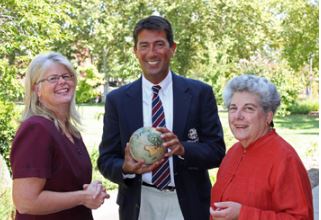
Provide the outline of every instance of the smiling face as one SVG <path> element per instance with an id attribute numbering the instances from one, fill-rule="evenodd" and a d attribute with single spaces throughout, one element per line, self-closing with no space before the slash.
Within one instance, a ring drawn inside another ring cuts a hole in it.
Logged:
<path id="1" fill-rule="evenodd" d="M 53 63 L 49 65 L 49 66 L 43 77 L 40 79 L 41 83 L 36 84 L 36 91 L 40 102 L 46 107 L 55 113 L 59 110 L 64 107 L 68 109 L 73 98 L 75 90 L 75 85 L 76 85 L 74 77 L 67 80 L 60 76 L 57 82 L 50 82 L 47 80 L 41 80 L 43 79 L 47 79 L 53 76 L 59 76 L 66 74 L 72 74 L 64 65 L 57 63 Z"/>
<path id="2" fill-rule="evenodd" d="M 171 47 L 166 37 L 166 33 L 164 31 L 150 30 L 144 29 L 138 35 L 136 48 L 135 46 L 134 50 L 135 54 L 138 59 L 143 72 L 146 79 L 150 81 L 155 84 L 157 84 L 165 78 L 168 73 L 169 69 L 170 61 L 175 51 L 176 47 L 175 42 Z"/>
<path id="3" fill-rule="evenodd" d="M 259 98 L 257 95 L 247 92 L 237 92 L 233 95 L 228 111 L 228 115 L 229 125 L 232 132 L 235 138 L 240 141 L 245 148 L 259 138 L 266 134 L 269 130 L 269 125 L 273 118 L 273 114 L 271 111 L 266 113 L 263 110 L 260 104 Z"/>

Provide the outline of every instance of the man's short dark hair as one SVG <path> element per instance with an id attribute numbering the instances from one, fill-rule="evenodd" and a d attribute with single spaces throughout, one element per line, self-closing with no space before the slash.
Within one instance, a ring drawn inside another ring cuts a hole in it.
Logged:
<path id="1" fill-rule="evenodd" d="M 159 16 L 150 16 L 148 17 L 143 19 L 138 22 L 135 27 L 133 32 L 134 44 L 134 45 L 136 49 L 138 39 L 138 35 L 141 31 L 146 30 L 154 30 L 163 31 L 166 33 L 166 37 L 170 46 L 170 47 L 174 44 L 172 27 L 171 26 L 170 22 L 164 18 Z"/>

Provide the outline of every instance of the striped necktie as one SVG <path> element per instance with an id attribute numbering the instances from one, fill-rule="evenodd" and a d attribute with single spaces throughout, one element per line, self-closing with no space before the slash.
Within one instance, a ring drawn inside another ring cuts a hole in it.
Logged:
<path id="1" fill-rule="evenodd" d="M 158 85 L 152 87 L 153 92 L 152 101 L 152 127 L 165 127 L 166 123 L 165 122 L 165 116 L 163 106 L 158 94 L 161 87 Z M 165 188 L 170 182 L 170 171 L 169 162 L 168 158 L 164 158 L 166 159 L 161 163 L 159 167 L 155 168 L 152 172 L 152 182 L 157 188 L 161 190 Z"/>

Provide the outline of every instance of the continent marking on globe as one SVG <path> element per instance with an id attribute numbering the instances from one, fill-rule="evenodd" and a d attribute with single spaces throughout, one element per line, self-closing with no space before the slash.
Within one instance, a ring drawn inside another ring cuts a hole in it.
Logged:
<path id="1" fill-rule="evenodd" d="M 157 146 L 151 146 L 148 145 L 144 146 L 144 148 L 147 152 L 148 150 L 149 155 L 152 157 L 158 156 L 156 155 L 158 154 L 160 149 L 159 148 L 161 147 Z"/>

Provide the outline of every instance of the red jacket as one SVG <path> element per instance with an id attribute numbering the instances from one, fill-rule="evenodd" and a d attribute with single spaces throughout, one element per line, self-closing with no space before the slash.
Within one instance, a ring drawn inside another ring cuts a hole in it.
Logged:
<path id="1" fill-rule="evenodd" d="M 240 143 L 236 143 L 228 152 L 221 165 L 217 175 L 217 181 L 213 187 L 211 193 L 211 207 L 214 202 L 231 201 L 237 202 L 242 205 L 238 220 L 300 220 L 313 220 L 312 192 L 308 176 L 306 170 L 299 157 L 293 148 L 273 130 L 244 149 Z"/>

